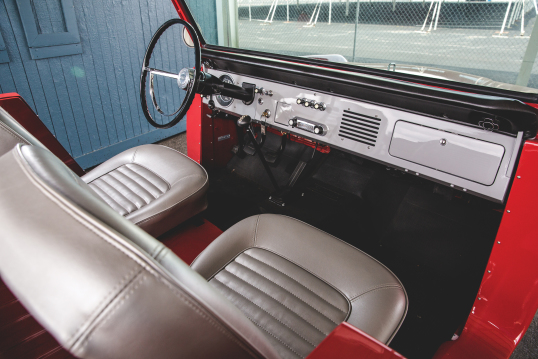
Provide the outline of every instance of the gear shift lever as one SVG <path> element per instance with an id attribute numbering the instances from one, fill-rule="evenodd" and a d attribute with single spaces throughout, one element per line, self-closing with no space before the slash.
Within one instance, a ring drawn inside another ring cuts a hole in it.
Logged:
<path id="1" fill-rule="evenodd" d="M 259 145 L 257 142 L 253 132 L 251 126 L 250 127 L 252 121 L 251 117 L 247 115 L 244 115 L 237 120 L 237 126 L 241 128 L 246 128 L 246 129 L 258 155 L 272 183 L 275 189 L 278 191 L 279 187 L 277 182 L 272 173 L 270 168 L 267 163 Z"/>
<path id="2" fill-rule="evenodd" d="M 246 115 L 245 115 L 241 117 L 237 120 L 237 125 L 242 128 L 247 127 L 250 125 L 252 120 L 250 116 Z"/>

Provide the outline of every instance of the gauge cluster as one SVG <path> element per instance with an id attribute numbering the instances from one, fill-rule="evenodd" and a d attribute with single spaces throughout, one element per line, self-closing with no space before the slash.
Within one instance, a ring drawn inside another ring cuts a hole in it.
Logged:
<path id="1" fill-rule="evenodd" d="M 217 101 L 220 106 L 227 107 L 231 105 L 234 101 L 235 100 L 231 97 L 224 96 L 219 94 L 215 96 Z M 225 74 L 219 77 L 223 82 L 231 84 L 235 84 L 234 81 L 231 76 Z"/>

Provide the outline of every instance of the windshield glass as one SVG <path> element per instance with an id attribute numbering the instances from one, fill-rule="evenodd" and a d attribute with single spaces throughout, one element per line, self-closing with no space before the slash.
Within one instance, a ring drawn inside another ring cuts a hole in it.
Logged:
<path id="1" fill-rule="evenodd" d="M 538 93 L 538 65 L 535 60 L 538 52 L 538 29 L 534 29 L 538 10 L 536 0 L 482 1 L 438 0 L 433 1 L 321 0 L 227 0 L 205 1 L 187 0 L 189 7 L 209 44 L 289 55 L 309 57 L 390 71 L 517 91 Z"/>

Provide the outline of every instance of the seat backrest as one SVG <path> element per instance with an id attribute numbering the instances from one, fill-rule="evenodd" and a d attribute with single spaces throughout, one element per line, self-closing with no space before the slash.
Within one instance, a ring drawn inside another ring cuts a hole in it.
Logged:
<path id="1" fill-rule="evenodd" d="M 218 357 L 249 358 L 256 357 L 277 358 L 278 356 L 262 333 L 236 308 L 212 288 L 205 280 L 158 241 L 116 213 L 100 200 L 82 181 L 51 153 L 36 146 L 19 145 L 0 158 L 0 168 L 4 169 L 0 181 L 0 277 L 35 318 L 70 352 L 81 358 L 214 358 Z"/>
<path id="2" fill-rule="evenodd" d="M 0 156 L 11 150 L 19 143 L 27 144 L 41 147 L 46 149 L 46 147 L 13 118 L 10 114 L 1 107 L 0 108 Z"/>

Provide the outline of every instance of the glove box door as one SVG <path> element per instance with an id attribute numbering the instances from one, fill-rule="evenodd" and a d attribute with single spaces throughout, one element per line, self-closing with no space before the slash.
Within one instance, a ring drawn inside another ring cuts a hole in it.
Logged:
<path id="1" fill-rule="evenodd" d="M 400 120 L 396 122 L 393 133 L 389 150 L 390 155 L 405 160 L 443 172 L 488 186 L 494 183 L 506 148 L 501 145 L 472 138 Z"/>

